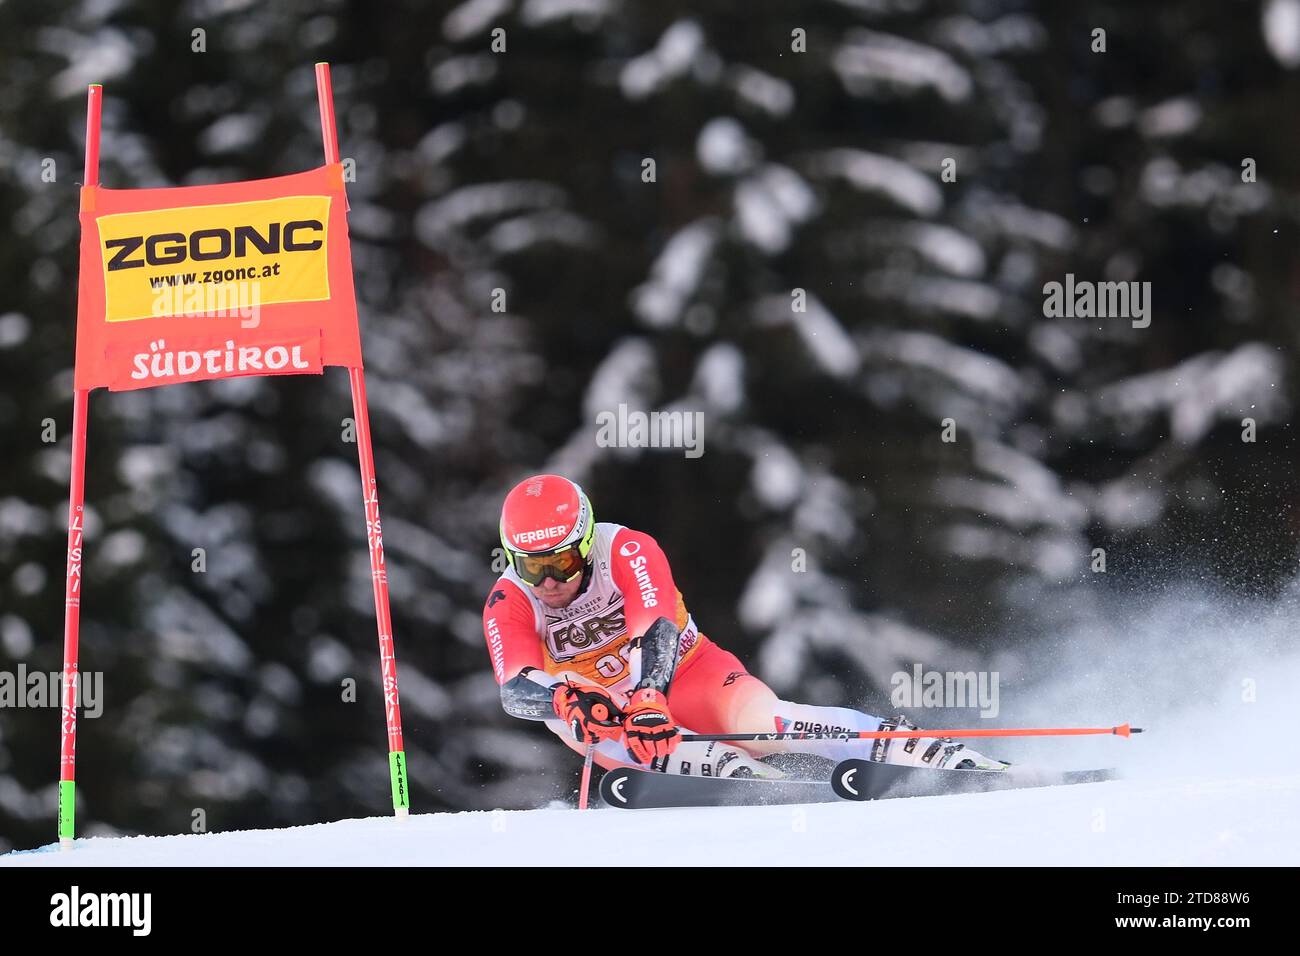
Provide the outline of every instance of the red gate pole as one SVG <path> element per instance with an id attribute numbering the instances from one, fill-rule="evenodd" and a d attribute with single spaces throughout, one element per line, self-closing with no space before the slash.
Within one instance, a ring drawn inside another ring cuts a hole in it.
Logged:
<path id="1" fill-rule="evenodd" d="M 383 548 L 378 496 L 363 368 L 350 366 L 349 372 L 366 521 L 378 634 L 388 740 L 391 786 L 395 815 L 401 818 L 409 814 L 409 789 L 401 726 L 395 653 L 391 624 L 388 583 Z M 330 164 L 340 163 L 329 64 L 321 62 L 315 68 L 325 161 Z"/>
<path id="2" fill-rule="evenodd" d="M 64 657 L 62 676 L 60 771 L 58 801 L 58 831 L 60 848 L 70 849 L 75 840 L 75 774 L 77 707 L 79 676 L 79 630 L 84 530 L 84 481 L 87 433 L 88 389 L 74 389 L 71 452 L 67 562 L 65 590 Z M 84 210 L 88 191 L 98 185 L 102 85 L 93 84 L 88 87 L 87 125 L 82 202 Z"/>

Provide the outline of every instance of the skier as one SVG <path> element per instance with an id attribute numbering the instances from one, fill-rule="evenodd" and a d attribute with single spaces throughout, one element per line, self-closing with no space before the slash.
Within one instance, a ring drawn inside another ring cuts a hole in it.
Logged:
<path id="1" fill-rule="evenodd" d="M 500 537 L 509 566 L 493 586 L 484 607 L 484 633 L 505 710 L 514 716 L 542 721 L 580 754 L 594 742 L 594 760 L 605 769 L 630 765 L 679 774 L 780 778 L 792 769 L 806 775 L 809 761 L 825 765 L 848 756 L 922 767 L 1001 770 L 1008 766 L 951 740 L 920 737 L 871 740 L 766 741 L 735 744 L 680 740 L 681 733 L 849 732 L 916 728 L 902 718 L 884 719 L 851 709 L 783 701 L 733 655 L 699 632 L 674 582 L 667 558 L 652 536 L 614 523 L 595 522 L 589 499 L 575 482 L 558 475 L 530 476 L 509 491 L 500 516 Z"/>

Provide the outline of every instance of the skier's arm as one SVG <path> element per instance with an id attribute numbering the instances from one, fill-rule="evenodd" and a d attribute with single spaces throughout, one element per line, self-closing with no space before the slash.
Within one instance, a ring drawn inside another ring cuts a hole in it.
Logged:
<path id="1" fill-rule="evenodd" d="M 641 637 L 659 617 L 664 617 L 674 622 L 680 630 L 685 620 L 678 620 L 678 593 L 667 557 L 652 536 L 625 527 L 616 534 L 611 544 L 610 558 L 612 579 L 624 596 L 627 634 L 633 637 Z"/>
<path id="2" fill-rule="evenodd" d="M 587 736 L 609 736 L 613 728 L 621 728 L 621 715 L 606 691 L 600 687 L 574 685 L 562 675 L 552 675 L 544 670 L 538 619 L 531 603 L 516 586 L 508 582 L 498 582 L 484 607 L 484 632 L 500 691 L 503 709 L 513 717 L 531 720 L 548 720 L 561 717 L 572 727 L 581 727 L 581 732 L 575 730 L 576 740 L 585 740 Z M 605 711 L 599 711 L 596 704 L 603 704 Z M 612 722 L 612 715 L 619 715 L 619 721 Z"/>
<path id="3" fill-rule="evenodd" d="M 624 713 L 625 740 L 634 758 L 645 764 L 672 753 L 679 741 L 679 728 L 668 708 L 666 693 L 676 668 L 679 632 L 685 621 L 685 616 L 666 556 L 652 536 L 624 528 L 616 534 L 611 545 L 611 571 L 614 582 L 624 596 L 627 633 L 642 641 L 643 676 Z"/>
<path id="4" fill-rule="evenodd" d="M 544 720 L 556 717 L 553 703 L 555 686 L 560 683 L 559 679 L 539 669 L 529 667 L 525 669 L 501 686 L 500 690 L 503 709 L 512 716 L 524 719 Z"/>
<path id="5" fill-rule="evenodd" d="M 492 662 L 494 674 L 501 690 L 502 707 L 511 715 L 525 719 L 548 719 L 555 716 L 552 706 L 553 686 L 561 680 L 544 672 L 541 646 L 533 606 L 515 585 L 499 581 L 485 604 L 483 615 L 484 635 Z"/>
<path id="6" fill-rule="evenodd" d="M 624 595 L 627 633 L 642 643 L 642 679 L 636 688 L 652 687 L 666 693 L 676 669 L 681 628 L 685 626 L 687 617 L 666 556 L 653 537 L 645 533 L 624 528 L 616 534 L 611 545 L 611 573 L 614 581 Z"/>
<path id="7" fill-rule="evenodd" d="M 544 671 L 538 619 L 532 605 L 517 587 L 507 582 L 499 582 L 484 607 L 484 632 L 500 689 L 503 709 L 513 717 L 532 720 L 562 719 L 579 742 L 622 736 L 622 713 L 603 687 L 584 685 Z"/>

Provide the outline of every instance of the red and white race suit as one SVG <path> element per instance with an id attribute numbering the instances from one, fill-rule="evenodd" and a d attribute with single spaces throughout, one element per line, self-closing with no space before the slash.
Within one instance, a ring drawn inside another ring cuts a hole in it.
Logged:
<path id="1" fill-rule="evenodd" d="M 667 694 L 670 711 L 684 733 L 767 733 L 778 731 L 833 733 L 880 729 L 881 718 L 846 708 L 816 706 L 781 700 L 734 656 L 699 632 L 674 581 L 667 558 L 652 536 L 617 524 L 597 522 L 589 582 L 567 608 L 547 607 L 510 568 L 494 584 L 483 611 L 484 633 L 497 683 L 502 684 L 530 668 L 529 679 L 548 687 L 565 678 L 604 686 L 621 707 L 641 678 L 640 648 L 632 645 L 660 616 L 673 620 L 679 632 L 678 664 Z M 817 754 L 833 759 L 874 754 L 876 760 L 943 767 L 957 754 L 985 759 L 958 744 L 916 738 L 896 741 L 775 741 L 740 745 L 706 742 L 682 742 L 661 768 L 674 773 L 727 776 L 743 765 L 759 776 L 781 776 L 777 771 L 753 759 L 754 755 L 783 751 Z M 621 741 L 607 740 L 597 746 L 594 759 L 605 768 L 636 763 Z M 581 750 L 563 721 L 551 718 L 545 724 L 575 750 Z"/>

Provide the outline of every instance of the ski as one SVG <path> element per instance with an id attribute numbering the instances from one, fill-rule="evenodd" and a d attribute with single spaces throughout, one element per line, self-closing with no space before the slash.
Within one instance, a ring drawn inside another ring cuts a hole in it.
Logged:
<path id="1" fill-rule="evenodd" d="M 1015 767 L 1005 770 L 937 769 L 880 763 L 860 758 L 845 759 L 836 765 L 830 783 L 836 795 L 845 800 L 858 801 L 898 797 L 927 796 L 1100 782 L 1117 778 L 1117 772 L 1110 768 L 1078 771 L 1054 772 Z"/>
<path id="2" fill-rule="evenodd" d="M 833 790 L 830 781 L 786 780 L 751 778 L 719 778 L 669 774 L 630 768 L 619 768 L 606 773 L 600 782 L 599 791 L 601 798 L 608 806 L 624 809 L 727 806 L 764 806 L 790 804 L 835 802 L 840 799 Z"/>
<path id="3" fill-rule="evenodd" d="M 668 774 L 624 767 L 606 773 L 600 783 L 599 794 L 607 806 L 623 809 L 742 806 L 763 806 L 834 802 L 838 800 L 858 801 L 1066 785 L 1113 780 L 1118 774 L 1112 769 L 1053 772 L 1016 768 L 1005 771 L 938 769 L 877 763 L 862 759 L 848 759 L 837 764 L 830 780 L 779 780 L 755 778 L 716 778 Z"/>

